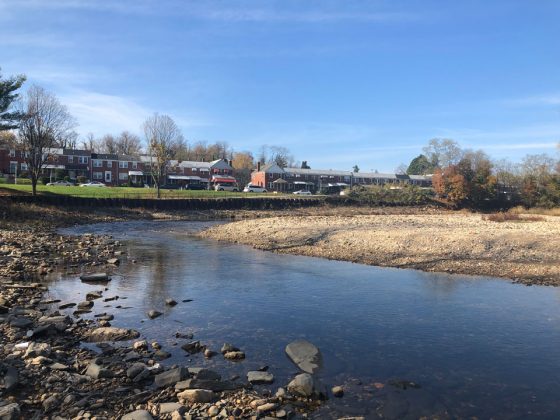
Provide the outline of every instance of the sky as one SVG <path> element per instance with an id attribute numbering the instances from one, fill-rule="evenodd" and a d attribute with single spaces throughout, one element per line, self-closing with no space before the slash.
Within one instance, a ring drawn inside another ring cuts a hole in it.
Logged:
<path id="1" fill-rule="evenodd" d="M 419 154 L 431 138 L 453 138 L 464 148 L 483 149 L 495 159 L 507 158 L 517 162 L 526 154 L 546 153 L 557 156 L 555 146 L 560 140 L 560 0 L 403 1 L 347 0 L 0 0 L 0 65 L 4 76 L 25 73 L 29 84 L 40 84 L 58 96 L 80 123 L 77 130 L 83 138 L 90 131 L 97 136 L 129 130 L 142 136 L 141 123 L 154 112 L 170 115 L 177 122 L 188 142 L 226 141 L 237 150 L 257 152 L 263 144 L 287 147 L 299 161 L 306 160 L 312 168 L 351 170 L 356 163 L 362 171 L 390 172 Z"/>

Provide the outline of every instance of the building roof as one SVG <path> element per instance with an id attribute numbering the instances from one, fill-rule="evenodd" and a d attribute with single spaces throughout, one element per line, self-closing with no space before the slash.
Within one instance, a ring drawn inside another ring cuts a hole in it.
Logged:
<path id="1" fill-rule="evenodd" d="M 62 155 L 84 156 L 88 156 L 92 154 L 92 152 L 88 150 L 81 150 L 67 149 L 63 149 Z"/>
<path id="2" fill-rule="evenodd" d="M 182 161 L 177 165 L 181 168 L 205 168 L 209 169 L 210 168 L 212 164 L 211 162 L 191 161 Z"/>
<path id="3" fill-rule="evenodd" d="M 351 171 L 330 170 L 314 169 L 309 169 L 297 168 L 287 167 L 289 168 L 284 168 L 284 172 L 288 174 L 310 175 L 323 176 L 351 176 Z"/>
<path id="4" fill-rule="evenodd" d="M 96 159 L 113 160 L 119 160 L 119 156 L 116 154 L 108 154 L 92 153 L 91 156 L 92 159 Z"/>

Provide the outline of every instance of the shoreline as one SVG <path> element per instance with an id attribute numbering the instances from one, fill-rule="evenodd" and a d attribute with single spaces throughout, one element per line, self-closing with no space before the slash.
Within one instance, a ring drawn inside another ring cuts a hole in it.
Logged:
<path id="1" fill-rule="evenodd" d="M 209 228 L 199 235 L 205 238 L 247 245 L 259 250 L 353 262 L 382 267 L 413 269 L 429 272 L 497 277 L 528 285 L 560 286 L 560 217 L 544 216 L 538 221 L 524 220 L 500 223 L 483 220 L 482 215 L 459 212 L 436 211 L 430 213 L 404 214 L 291 216 L 239 221 Z"/>

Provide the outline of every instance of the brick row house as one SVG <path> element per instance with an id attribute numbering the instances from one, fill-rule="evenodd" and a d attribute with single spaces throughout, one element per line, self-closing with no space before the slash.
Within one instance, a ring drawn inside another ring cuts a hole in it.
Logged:
<path id="1" fill-rule="evenodd" d="M 43 176 L 48 177 L 53 181 L 67 177 L 76 183 L 80 176 L 88 180 L 101 182 L 109 186 L 137 186 L 152 185 L 153 181 L 150 170 L 152 158 L 146 155 L 135 156 L 95 153 L 85 150 L 79 150 L 58 148 L 48 150 L 48 160 L 43 169 Z M 208 188 L 218 183 L 236 183 L 231 162 L 225 159 L 221 159 L 210 162 L 184 161 L 170 161 L 168 166 L 165 184 L 186 187 Z M 10 178 L 25 176 L 28 169 L 23 152 L 7 147 L 0 146 L 0 176 L 6 176 Z"/>
<path id="2" fill-rule="evenodd" d="M 431 176 L 370 173 L 366 173 L 346 171 L 313 169 L 297 168 L 282 168 L 275 164 L 269 164 L 261 166 L 259 163 L 256 170 L 251 175 L 251 184 L 263 187 L 270 191 L 287 192 L 301 190 L 307 190 L 316 192 L 328 187 L 349 187 L 355 185 L 375 185 L 398 184 L 406 184 L 417 185 L 423 187 L 431 187 Z"/>

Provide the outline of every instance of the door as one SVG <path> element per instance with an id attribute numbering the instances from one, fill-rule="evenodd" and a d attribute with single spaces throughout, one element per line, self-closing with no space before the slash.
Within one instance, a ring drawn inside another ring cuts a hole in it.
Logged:
<path id="1" fill-rule="evenodd" d="M 111 171 L 105 171 L 105 182 L 107 183 L 111 183 L 112 180 L 111 175 Z"/>

